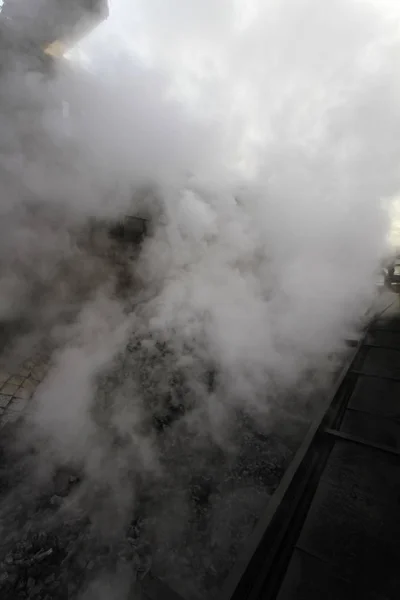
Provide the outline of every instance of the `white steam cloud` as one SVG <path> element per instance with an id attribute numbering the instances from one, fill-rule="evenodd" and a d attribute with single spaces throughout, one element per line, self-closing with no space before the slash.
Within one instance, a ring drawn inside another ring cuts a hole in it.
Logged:
<path id="1" fill-rule="evenodd" d="M 0 95 L 0 316 L 5 321 L 27 316 L 57 347 L 54 369 L 38 394 L 33 425 L 47 443 L 45 454 L 81 465 L 90 484 L 78 497 L 82 502 L 107 474 L 112 504 L 125 520 L 136 497 L 135 485 L 126 483 L 146 475 L 151 489 L 168 489 L 171 496 L 158 511 L 172 515 L 153 535 L 157 541 L 183 539 L 184 523 L 172 514 L 188 511 L 183 497 L 190 471 L 207 471 L 208 441 L 228 455 L 242 442 L 236 438 L 236 414 L 258 418 L 260 427 L 271 431 L 277 399 L 293 417 L 305 413 L 304 399 L 317 386 L 316 371 L 323 370 L 372 299 L 376 265 L 385 252 L 389 221 L 383 202 L 399 193 L 400 119 L 400 40 L 397 17 L 361 0 L 279 0 L 192 0 L 113 0 L 110 18 L 78 48 L 87 67 L 70 59 L 51 81 L 19 62 L 1 74 Z M 115 292 L 116 265 L 90 244 L 82 231 L 90 219 L 114 219 L 144 211 L 152 218 L 151 232 L 131 261 L 124 263 L 133 284 L 122 300 Z M 149 424 L 149 409 L 162 417 L 164 397 L 176 408 L 182 403 L 190 407 L 162 448 Z M 172 381 L 183 378 L 179 393 Z"/>

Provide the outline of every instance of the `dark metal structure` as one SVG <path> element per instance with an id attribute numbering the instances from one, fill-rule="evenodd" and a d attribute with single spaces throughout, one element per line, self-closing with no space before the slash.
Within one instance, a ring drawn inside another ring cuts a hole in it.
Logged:
<path id="1" fill-rule="evenodd" d="M 4 0 L 0 14 L 0 73 L 14 72 L 17 64 L 25 70 L 32 70 L 44 73 L 51 72 L 55 59 L 61 58 L 67 50 L 108 17 L 108 0 Z"/>
<path id="2" fill-rule="evenodd" d="M 10 32 L 14 38 L 25 45 L 40 47 L 44 50 L 53 44 L 58 43 L 66 47 L 76 42 L 108 16 L 108 0 L 5 0 L 0 14 L 2 23 Z"/>
<path id="3" fill-rule="evenodd" d="M 398 294 L 400 290 L 400 256 L 396 256 L 395 258 L 390 261 L 390 263 L 386 264 L 383 271 L 385 286 Z"/>
<path id="4" fill-rule="evenodd" d="M 23 70 L 31 70 L 50 75 L 59 62 L 66 50 L 75 44 L 109 16 L 108 0 L 4 0 L 0 14 L 0 73 L 3 66 L 3 73 L 13 72 L 17 64 L 22 65 Z M 146 231 L 146 220 L 135 216 L 130 216 L 117 223 L 107 225 L 113 238 L 126 243 L 135 243 L 141 240 Z M 2 173 L 2 178 L 8 178 L 7 173 Z M 98 228 L 102 229 L 102 224 L 98 223 Z M 34 110 L 30 104 L 29 109 Z"/>

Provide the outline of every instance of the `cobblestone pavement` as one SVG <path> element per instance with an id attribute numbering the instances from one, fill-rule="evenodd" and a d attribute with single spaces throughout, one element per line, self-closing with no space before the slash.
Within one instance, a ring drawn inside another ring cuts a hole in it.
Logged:
<path id="1" fill-rule="evenodd" d="M 6 424 L 16 421 L 21 416 L 22 412 L 29 409 L 29 404 L 36 390 L 47 374 L 50 363 L 50 354 L 41 350 L 36 350 L 29 359 L 14 367 L 0 367 L 0 429 Z"/>

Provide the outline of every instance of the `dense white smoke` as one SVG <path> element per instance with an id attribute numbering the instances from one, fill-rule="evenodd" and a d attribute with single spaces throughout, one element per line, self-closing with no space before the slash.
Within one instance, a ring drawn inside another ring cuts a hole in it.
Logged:
<path id="1" fill-rule="evenodd" d="M 375 269 L 385 251 L 389 222 L 382 202 L 399 191 L 400 105 L 398 21 L 367 2 L 343 0 L 289 0 L 251 1 L 113 0 L 109 20 L 81 45 L 86 68 L 70 60 L 52 81 L 19 65 L 3 75 L 0 92 L 1 196 L 0 253 L 0 317 L 6 320 L 29 314 L 58 347 L 54 369 L 38 394 L 34 427 L 48 442 L 45 456 L 78 463 L 90 481 L 79 501 L 106 478 L 113 490 L 111 505 L 128 514 L 136 493 L 127 483 L 133 471 L 161 483 L 171 496 L 159 510 L 172 514 L 156 532 L 156 539 L 177 540 L 182 533 L 188 470 L 206 470 L 209 439 L 229 456 L 235 445 L 235 415 L 256 416 L 262 429 L 271 431 L 277 400 L 297 417 L 305 411 L 304 398 L 317 386 L 316 372 L 323 370 L 372 299 Z M 114 265 L 89 251 L 77 234 L 89 218 L 111 219 L 144 210 L 153 220 L 151 233 L 129 266 L 134 285 L 128 298 L 116 299 Z M 176 404 L 188 402 L 191 409 L 162 449 L 148 425 L 148 409 L 162 413 L 161 399 L 169 393 Z M 184 377 L 185 400 L 174 398 L 172 378 Z M 31 304 L 32 285 L 39 285 L 40 311 Z M 117 372 L 112 383 L 98 382 L 106 369 Z M 122 442 L 117 451 L 107 428 Z M 213 373 L 212 386 L 203 378 Z"/>
<path id="2" fill-rule="evenodd" d="M 197 2 L 186 4 L 175 2 L 136 3 L 132 6 L 116 1 L 108 28 L 111 34 L 88 42 L 88 53 L 107 39 L 107 49 L 118 43 L 134 56 L 163 73 L 164 89 L 205 122 L 215 124 L 214 135 L 200 137 L 188 121 L 171 117 L 166 108 L 148 101 L 148 79 L 131 70 L 131 89 L 115 55 L 112 68 L 124 97 L 118 101 L 118 119 L 108 119 L 113 128 L 103 125 L 100 136 L 107 139 L 107 164 L 114 167 L 112 157 L 117 156 L 119 165 L 131 162 L 137 180 L 136 167 L 160 185 L 167 221 L 145 245 L 140 267 L 145 283 L 158 291 L 149 307 L 152 327 L 181 340 L 202 339 L 202 349 L 216 361 L 240 396 L 253 397 L 256 390 L 263 390 L 270 372 L 283 381 L 292 380 L 342 338 L 372 285 L 376 260 L 384 250 L 387 225 L 380 201 L 395 194 L 398 188 L 398 141 L 393 132 L 399 127 L 398 86 L 391 76 L 395 69 L 397 45 L 394 22 L 388 22 L 368 3 L 335 1 L 327 9 L 317 2 L 286 2 L 263 3 Z M 93 53 L 94 68 L 100 73 L 109 72 Z M 106 123 L 106 113 L 95 114 L 93 124 Z M 129 115 L 125 129 L 118 123 L 121 116 Z M 110 56 L 104 48 L 100 59 L 106 63 Z M 183 182 L 182 168 L 193 174 Z M 137 122 L 146 121 L 144 132 Z M 134 89 L 145 102 L 138 102 Z"/>

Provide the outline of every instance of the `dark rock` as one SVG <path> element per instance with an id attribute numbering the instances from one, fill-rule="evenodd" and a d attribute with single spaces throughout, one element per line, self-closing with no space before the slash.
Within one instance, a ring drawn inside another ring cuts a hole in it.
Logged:
<path id="1" fill-rule="evenodd" d="M 69 581 L 67 586 L 68 590 L 68 597 L 72 596 L 76 591 L 77 591 L 78 587 L 76 583 L 77 582 Z"/>
<path id="2" fill-rule="evenodd" d="M 29 597 L 32 598 L 37 598 L 41 593 L 42 589 L 40 585 L 36 585 L 31 591 L 30 589 Z"/>
<path id="3" fill-rule="evenodd" d="M 26 587 L 28 591 L 32 590 L 35 586 L 35 579 L 34 579 L 31 577 L 27 580 Z"/>
<path id="4" fill-rule="evenodd" d="M 13 572 L 13 573 L 8 574 L 8 583 L 12 584 L 10 585 L 15 585 L 18 580 L 18 574 L 17 572 Z"/>
<path id="5" fill-rule="evenodd" d="M 54 478 L 54 483 L 55 495 L 63 497 L 68 495 L 70 484 L 70 473 L 63 471 L 58 471 Z"/>
<path id="6" fill-rule="evenodd" d="M 79 555 L 76 559 L 76 563 L 78 567 L 82 570 L 85 570 L 88 562 L 87 556 Z"/>
<path id="7" fill-rule="evenodd" d="M 9 579 L 9 574 L 6 572 L 4 572 L 0 574 L 0 586 L 4 583 Z"/>
<path id="8" fill-rule="evenodd" d="M 63 502 L 63 498 L 57 495 L 53 495 L 50 499 L 50 504 L 57 507 L 61 506 Z"/>

